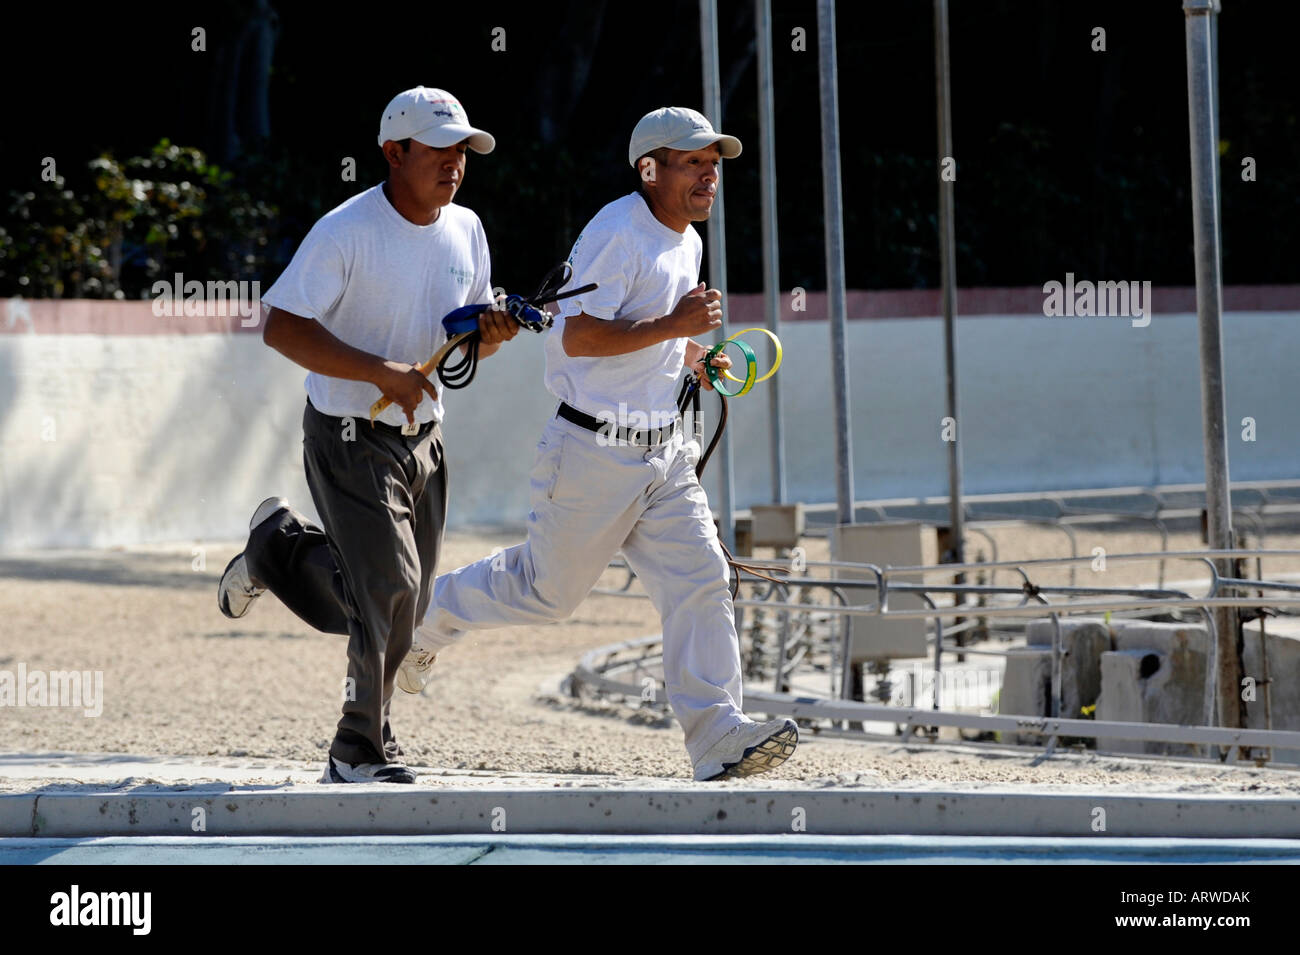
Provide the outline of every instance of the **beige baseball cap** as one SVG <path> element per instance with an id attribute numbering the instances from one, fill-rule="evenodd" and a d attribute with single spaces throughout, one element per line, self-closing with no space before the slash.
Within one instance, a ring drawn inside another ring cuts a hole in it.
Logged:
<path id="1" fill-rule="evenodd" d="M 686 151 L 700 149 L 715 143 L 719 145 L 722 158 L 731 159 L 742 152 L 742 143 L 735 137 L 716 132 L 708 120 L 699 112 L 685 107 L 664 107 L 645 114 L 633 130 L 629 147 L 629 163 L 635 168 L 638 159 L 655 149 L 663 147 Z"/>
<path id="2" fill-rule="evenodd" d="M 470 126 L 465 110 L 452 94 L 440 89 L 419 86 L 397 94 L 382 113 L 378 138 L 379 146 L 389 140 L 398 141 L 409 138 L 433 148 L 445 148 L 467 140 L 470 148 L 481 154 L 491 153 L 496 145 L 494 137 L 482 130 Z"/>

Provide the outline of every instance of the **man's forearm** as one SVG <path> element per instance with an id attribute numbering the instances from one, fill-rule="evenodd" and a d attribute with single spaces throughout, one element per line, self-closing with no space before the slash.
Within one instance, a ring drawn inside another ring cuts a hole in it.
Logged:
<path id="1" fill-rule="evenodd" d="M 384 368 L 384 359 L 344 343 L 314 320 L 291 314 L 272 308 L 263 335 L 264 342 L 307 370 L 333 378 L 374 382 Z"/>
<path id="2" fill-rule="evenodd" d="M 621 319 L 603 320 L 581 313 L 566 320 L 563 341 L 564 350 L 570 357 L 607 357 L 631 353 L 681 336 L 667 316 L 634 320 Z"/>

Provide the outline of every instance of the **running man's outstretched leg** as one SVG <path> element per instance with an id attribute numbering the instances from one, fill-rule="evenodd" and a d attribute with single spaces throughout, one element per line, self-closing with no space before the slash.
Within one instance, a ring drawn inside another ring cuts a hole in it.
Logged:
<path id="1" fill-rule="evenodd" d="M 776 767 L 793 752 L 798 730 L 792 721 L 778 720 L 758 725 L 743 714 L 741 660 L 729 584 L 729 567 L 719 541 L 706 496 L 695 474 L 699 445 L 673 442 L 664 453 L 666 479 L 652 494 L 650 504 L 623 544 L 623 553 L 657 608 L 662 622 L 663 667 L 668 700 L 685 734 L 685 744 L 698 780 L 726 775 L 747 775 Z"/>
<path id="2" fill-rule="evenodd" d="M 436 653 L 470 630 L 555 621 L 567 617 L 589 593 L 645 507 L 647 489 L 656 475 L 645 448 L 600 446 L 598 436 L 560 419 L 552 419 L 545 428 L 530 480 L 531 508 L 525 541 L 437 578 L 432 605 L 417 633 L 415 645 L 420 650 Z"/>
<path id="3" fill-rule="evenodd" d="M 654 603 L 662 621 L 664 673 L 669 702 L 685 733 L 687 749 L 693 762 L 731 727 L 743 722 L 741 664 L 728 581 L 730 572 L 719 542 L 706 496 L 694 474 L 695 453 L 676 448 L 663 454 L 669 471 L 651 502 L 622 545 L 624 554 Z"/>

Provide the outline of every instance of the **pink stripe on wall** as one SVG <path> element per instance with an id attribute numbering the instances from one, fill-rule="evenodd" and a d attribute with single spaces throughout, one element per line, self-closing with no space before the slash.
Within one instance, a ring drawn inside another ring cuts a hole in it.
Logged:
<path id="1" fill-rule="evenodd" d="M 188 303 L 191 311 L 203 310 L 203 315 L 184 315 L 184 301 L 170 301 L 172 317 L 156 315 L 153 301 L 49 299 L 21 300 L 12 298 L 0 302 L 0 333 L 135 335 L 172 335 L 230 333 L 260 333 L 261 325 L 260 303 L 220 306 L 216 303 Z M 219 315 L 223 311 L 243 313 Z M 246 328 L 244 322 L 253 323 Z"/>
<path id="2" fill-rule="evenodd" d="M 47 334 L 158 335 L 232 333 L 261 333 L 260 304 L 242 307 L 242 315 L 218 315 L 219 305 L 209 302 L 201 315 L 183 315 L 183 302 L 173 302 L 173 317 L 155 315 L 153 301 L 11 299 L 0 301 L 0 334 Z M 847 309 L 850 320 L 913 318 L 936 318 L 940 313 L 940 292 L 936 289 L 911 290 L 847 291 Z M 1045 297 L 1041 287 L 959 289 L 956 300 L 958 317 L 1041 315 Z M 1225 312 L 1300 312 L 1300 285 L 1225 286 L 1223 296 Z M 1194 287 L 1154 287 L 1151 292 L 1153 315 L 1196 312 Z M 749 293 L 728 296 L 727 319 L 731 327 L 763 325 L 765 310 L 761 294 Z M 794 298 L 788 290 L 780 296 L 782 322 L 824 321 L 826 317 L 826 293 L 807 292 L 803 311 L 793 311 Z"/>

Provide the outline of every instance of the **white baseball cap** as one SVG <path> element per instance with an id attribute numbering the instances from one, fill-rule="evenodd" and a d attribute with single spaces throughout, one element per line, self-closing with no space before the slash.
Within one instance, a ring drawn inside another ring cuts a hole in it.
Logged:
<path id="1" fill-rule="evenodd" d="M 658 148 L 664 147 L 685 151 L 696 150 L 717 143 L 723 158 L 734 158 L 742 152 L 742 144 L 737 138 L 716 132 L 706 117 L 697 111 L 682 107 L 664 107 L 645 114 L 633 130 L 629 147 L 629 162 L 635 169 L 638 158 Z"/>
<path id="2" fill-rule="evenodd" d="M 440 89 L 419 86 L 397 94 L 386 108 L 381 118 L 378 140 L 380 146 L 387 140 L 399 141 L 408 138 L 434 148 L 445 148 L 467 140 L 470 148 L 481 154 L 493 152 L 496 140 L 487 132 L 470 126 L 464 107 L 449 93 Z"/>

